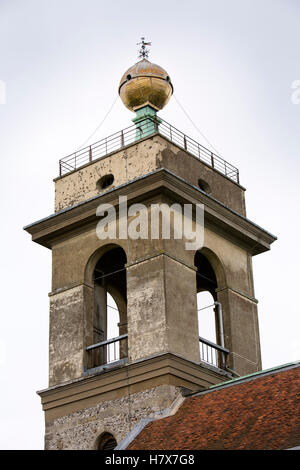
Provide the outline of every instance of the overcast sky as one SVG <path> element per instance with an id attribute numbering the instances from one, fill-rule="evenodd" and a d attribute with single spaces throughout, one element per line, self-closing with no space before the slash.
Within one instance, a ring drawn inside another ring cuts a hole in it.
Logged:
<path id="1" fill-rule="evenodd" d="M 43 449 L 44 418 L 36 391 L 47 387 L 48 361 L 48 293 L 51 289 L 51 254 L 49 250 L 31 242 L 29 235 L 22 230 L 24 226 L 54 212 L 54 189 L 52 179 L 58 175 L 58 159 L 77 149 L 99 124 L 116 98 L 119 81 L 124 71 L 137 60 L 137 43 L 142 35 L 152 42 L 150 60 L 163 66 L 171 76 L 177 98 L 200 129 L 224 158 L 240 169 L 241 184 L 246 187 L 247 217 L 279 237 L 270 252 L 254 257 L 254 278 L 259 314 L 263 367 L 267 368 L 300 359 L 299 326 L 299 196 L 300 105 L 292 103 L 293 83 L 300 78 L 300 0 L 188 0 L 184 2 L 162 1 L 44 0 L 0 0 L 0 99 L 1 203 L 1 269 L 0 390 L 0 449 Z M 108 118 L 90 142 L 95 141 L 131 124 L 132 114 L 118 100 Z M 160 116 L 201 143 L 207 145 L 180 109 L 174 98 Z"/>

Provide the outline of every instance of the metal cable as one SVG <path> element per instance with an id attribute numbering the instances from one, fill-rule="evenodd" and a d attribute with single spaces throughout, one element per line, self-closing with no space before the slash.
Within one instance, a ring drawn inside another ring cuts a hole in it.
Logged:
<path id="1" fill-rule="evenodd" d="M 178 105 L 195 128 L 198 132 L 205 140 L 216 153 L 220 156 L 220 152 L 215 148 L 201 131 L 198 127 L 190 117 L 175 95 L 173 93 L 173 96 Z"/>
<path id="2" fill-rule="evenodd" d="M 107 274 L 102 275 L 102 276 L 96 277 L 94 278 L 94 282 L 95 280 L 99 280 L 101 279 L 112 275 L 122 271 L 127 269 L 125 268 L 125 266 L 124 268 L 122 268 L 113 272 L 111 272 Z"/>
<path id="3" fill-rule="evenodd" d="M 216 305 L 214 304 L 210 305 L 209 305 L 205 307 L 198 309 L 197 310 L 198 312 L 205 309 L 212 307 L 213 307 Z"/>
<path id="4" fill-rule="evenodd" d="M 103 119 L 92 134 L 87 138 L 84 142 L 76 151 L 77 152 L 87 144 L 87 143 L 94 135 L 100 128 L 105 121 L 108 116 L 111 112 L 116 102 L 119 97 L 119 95 L 117 95 L 112 104 L 109 110 L 106 114 Z"/>

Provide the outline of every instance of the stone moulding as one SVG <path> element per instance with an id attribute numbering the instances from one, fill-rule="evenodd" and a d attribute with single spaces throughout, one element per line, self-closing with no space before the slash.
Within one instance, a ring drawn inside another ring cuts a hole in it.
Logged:
<path id="1" fill-rule="evenodd" d="M 159 355 L 141 360 L 134 363 L 124 365 L 117 369 L 113 369 L 100 373 L 77 379 L 37 392 L 41 399 L 46 420 L 47 421 L 96 404 L 102 401 L 106 401 L 129 394 L 138 392 L 164 384 L 182 387 L 194 391 L 203 389 L 209 386 L 231 378 L 230 374 L 219 369 L 190 361 L 171 353 L 164 353 Z"/>
<path id="2" fill-rule="evenodd" d="M 107 203 L 118 206 L 119 196 L 128 196 L 128 204 L 149 200 L 159 194 L 163 194 L 176 202 L 194 204 L 201 203 L 205 205 L 205 223 L 236 243 L 246 248 L 250 254 L 255 255 L 270 249 L 270 244 L 275 241 L 276 237 L 246 218 L 242 216 L 207 194 L 166 169 L 162 168 L 118 187 L 112 190 L 54 214 L 23 228 L 32 235 L 32 240 L 50 249 L 53 244 L 62 237 L 71 236 L 74 230 L 85 229 L 99 220 L 96 216 L 96 208 L 102 203 Z"/>

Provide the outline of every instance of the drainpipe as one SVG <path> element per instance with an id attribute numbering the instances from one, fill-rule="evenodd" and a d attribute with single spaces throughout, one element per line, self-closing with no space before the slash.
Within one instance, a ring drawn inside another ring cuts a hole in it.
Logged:
<path id="1" fill-rule="evenodd" d="M 219 328 L 220 342 L 222 347 L 225 348 L 224 330 L 223 323 L 223 317 L 222 306 L 220 302 L 217 301 L 213 304 L 217 307 L 218 315 L 218 324 Z M 226 369 L 226 358 L 224 353 L 222 351 L 221 356 L 223 365 Z"/>
<path id="2" fill-rule="evenodd" d="M 223 323 L 223 316 L 222 307 L 221 303 L 216 301 L 215 303 L 214 301 L 214 305 L 216 305 L 218 310 L 218 317 L 219 329 L 221 346 L 224 348 L 225 348 L 224 332 Z"/>
<path id="3" fill-rule="evenodd" d="M 218 310 L 218 320 L 219 326 L 220 338 L 221 346 L 225 348 L 224 330 L 223 321 L 223 316 L 222 307 L 221 303 L 216 301 L 214 304 L 217 306 Z M 226 358 L 224 353 L 222 353 L 222 360 L 226 370 L 227 370 L 234 375 L 238 377 L 240 377 L 240 375 L 233 370 L 226 366 Z"/>

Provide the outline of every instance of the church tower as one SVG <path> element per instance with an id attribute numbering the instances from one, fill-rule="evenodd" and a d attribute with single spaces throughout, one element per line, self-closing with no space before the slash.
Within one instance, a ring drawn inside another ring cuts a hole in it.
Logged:
<path id="1" fill-rule="evenodd" d="M 142 40 L 140 60 L 126 71 L 120 81 L 119 94 L 126 107 L 135 113 L 133 125 L 61 160 L 59 176 L 55 180 L 55 213 L 24 228 L 34 241 L 52 250 L 52 288 L 50 301 L 49 387 L 39 392 L 45 414 L 46 429 L 45 449 L 113 449 L 141 419 L 162 413 L 181 397 L 183 392 L 201 390 L 219 382 L 260 370 L 261 362 L 257 307 L 253 284 L 252 257 L 268 250 L 275 237 L 246 218 L 244 187 L 240 185 L 238 169 L 156 115 L 167 103 L 173 92 L 172 80 L 165 69 L 148 61 L 146 45 Z M 214 307 L 216 341 L 205 339 L 198 322 L 197 296 L 206 291 L 210 293 Z M 178 234 L 178 227 L 189 218 L 193 228 L 197 227 L 197 208 L 204 210 L 204 223 L 199 224 L 201 236 L 192 249 L 187 249 L 188 236 Z M 183 207 L 191 208 L 188 218 L 184 216 Z M 157 228 L 153 222 L 154 215 L 159 223 Z"/>

